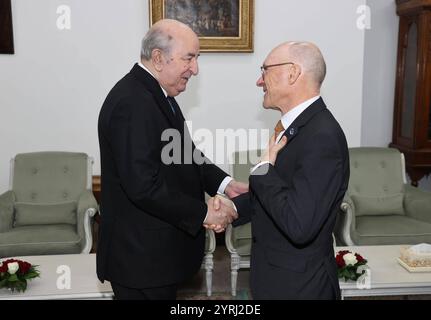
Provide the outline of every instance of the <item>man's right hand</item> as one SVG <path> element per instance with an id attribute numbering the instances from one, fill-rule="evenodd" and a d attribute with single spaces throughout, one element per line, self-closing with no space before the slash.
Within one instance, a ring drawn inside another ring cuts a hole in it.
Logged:
<path id="1" fill-rule="evenodd" d="M 217 196 L 210 198 L 207 203 L 208 207 L 208 211 L 207 216 L 204 222 L 204 226 L 213 230 L 218 233 L 223 231 L 232 221 L 238 218 L 238 215 L 231 201 L 222 197 L 217 195 Z"/>

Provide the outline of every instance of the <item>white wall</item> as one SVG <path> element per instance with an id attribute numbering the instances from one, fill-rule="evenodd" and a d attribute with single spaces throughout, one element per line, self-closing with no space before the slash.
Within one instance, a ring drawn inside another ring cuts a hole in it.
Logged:
<path id="1" fill-rule="evenodd" d="M 367 4 L 371 10 L 371 29 L 365 31 L 364 75 L 363 82 L 363 96 L 362 119 L 361 142 L 361 146 L 372 146 L 387 147 L 392 140 L 392 133 L 394 102 L 398 38 L 398 31 L 399 19 L 396 13 L 396 5 L 394 0 L 367 0 Z"/>
<path id="2" fill-rule="evenodd" d="M 13 14 L 15 55 L 0 55 L 0 193 L 8 188 L 8 160 L 17 153 L 44 150 L 83 151 L 95 157 L 95 173 L 100 173 L 100 167 L 97 134 L 97 119 L 99 110 L 108 91 L 132 66 L 139 56 L 140 39 L 148 29 L 148 2 L 141 0 L 95 0 L 89 1 L 73 0 L 13 1 Z M 329 2 L 318 0 L 288 1 L 279 0 L 255 0 L 255 52 L 248 54 L 220 53 L 202 54 L 200 61 L 200 75 L 190 81 L 188 90 L 178 98 L 186 117 L 193 121 L 193 129 L 208 128 L 214 131 L 218 128 L 272 128 L 279 116 L 277 112 L 265 111 L 261 108 L 262 91 L 254 86 L 259 73 L 259 67 L 271 48 L 286 40 L 309 40 L 318 44 L 326 58 L 328 67 L 328 75 L 323 88 L 323 95 L 329 107 L 343 127 L 350 146 L 359 146 L 361 138 L 362 94 L 364 63 L 364 32 L 356 27 L 358 5 L 364 4 L 366 0 L 333 0 Z M 63 4 L 70 5 L 72 12 L 72 30 L 61 31 L 56 28 L 56 7 Z"/>
<path id="3" fill-rule="evenodd" d="M 41 1 L 22 0 L 12 1 L 15 55 L 0 55 L 0 192 L 6 189 L 9 175 L 8 160 L 17 153 L 48 150 L 82 151 L 96 157 L 95 172 L 100 172 L 97 133 L 97 119 L 99 109 L 109 89 L 124 73 L 136 59 L 142 32 L 148 27 L 148 11 L 146 1 L 118 1 L 94 0 L 90 1 L 70 0 L 47 0 Z M 72 10 L 72 27 L 70 31 L 61 31 L 56 28 L 57 7 L 63 4 L 70 5 Z"/>

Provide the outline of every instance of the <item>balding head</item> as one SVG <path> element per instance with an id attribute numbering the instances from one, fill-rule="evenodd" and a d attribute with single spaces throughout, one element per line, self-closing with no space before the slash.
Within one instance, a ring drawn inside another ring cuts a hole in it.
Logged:
<path id="1" fill-rule="evenodd" d="M 197 35 L 196 35 L 192 29 L 183 23 L 176 20 L 167 19 L 163 19 L 155 23 L 150 29 L 142 40 L 141 57 L 142 60 L 150 60 L 153 50 L 158 49 L 166 54 L 170 53 L 174 44 L 176 40 L 181 39 L 186 36 L 192 37 L 198 39 Z"/>
<path id="2" fill-rule="evenodd" d="M 265 94 L 263 104 L 264 108 L 278 109 L 285 113 L 301 103 L 316 96 L 320 95 L 320 88 L 326 73 L 326 65 L 323 57 L 317 46 L 308 42 L 285 42 L 273 49 L 265 60 L 262 66 L 262 75 L 257 81 L 257 86 L 262 87 Z"/>
<path id="3" fill-rule="evenodd" d="M 302 69 L 302 73 L 320 89 L 326 75 L 326 64 L 322 54 L 318 47 L 314 44 L 309 42 L 287 42 L 280 45 L 273 50 L 273 53 L 278 55 L 301 66 Z"/>

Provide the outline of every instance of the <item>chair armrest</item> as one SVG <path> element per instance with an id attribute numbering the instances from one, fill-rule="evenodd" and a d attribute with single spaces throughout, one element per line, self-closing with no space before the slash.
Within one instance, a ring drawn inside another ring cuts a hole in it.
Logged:
<path id="1" fill-rule="evenodd" d="M 13 192 L 14 191 L 8 191 L 0 195 L 0 233 L 5 232 L 9 230 L 13 227 L 13 218 L 14 208 L 15 196 Z"/>
<path id="2" fill-rule="evenodd" d="M 404 206 L 406 211 L 406 215 L 415 219 L 426 222 L 431 223 L 431 192 L 427 192 L 414 187 L 407 184 L 404 185 L 405 189 Z"/>
<path id="3" fill-rule="evenodd" d="M 354 245 L 353 241 L 351 238 L 351 234 L 355 229 L 355 206 L 353 201 L 350 196 L 346 194 L 340 206 L 340 214 L 337 218 L 337 223 L 336 230 L 344 245 L 350 246 Z"/>
<path id="4" fill-rule="evenodd" d="M 98 210 L 97 202 L 91 190 L 85 190 L 80 196 L 78 200 L 77 219 L 77 230 L 79 235 L 81 239 L 85 239 L 84 245 L 82 247 L 82 253 L 89 253 L 91 249 L 92 245 L 92 223 L 91 218 L 95 215 Z"/>
<path id="5" fill-rule="evenodd" d="M 232 237 L 233 235 L 233 226 L 230 224 L 229 224 L 226 229 L 225 234 L 225 243 L 226 247 L 231 254 L 233 253 L 237 253 L 237 251 L 234 246 L 233 243 Z"/>
<path id="6" fill-rule="evenodd" d="M 216 240 L 214 231 L 210 229 L 206 229 L 207 238 L 208 244 L 208 248 L 205 253 L 205 254 L 212 253 L 215 251 L 216 245 Z"/>

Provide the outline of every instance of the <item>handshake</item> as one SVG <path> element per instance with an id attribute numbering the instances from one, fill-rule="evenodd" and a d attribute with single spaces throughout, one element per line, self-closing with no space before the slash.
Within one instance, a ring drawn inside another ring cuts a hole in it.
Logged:
<path id="1" fill-rule="evenodd" d="M 216 195 L 216 196 L 209 199 L 207 204 L 208 208 L 207 216 L 204 222 L 204 226 L 205 228 L 214 230 L 217 233 L 223 232 L 229 223 L 238 218 L 238 215 L 232 201 L 220 195 Z"/>
<path id="2" fill-rule="evenodd" d="M 238 218 L 238 214 L 234 205 L 232 201 L 220 195 L 216 195 L 216 196 L 209 199 L 207 204 L 208 206 L 207 216 L 203 224 L 205 228 L 211 229 L 218 233 L 223 232 L 229 223 Z M 243 193 L 248 192 L 248 184 L 243 183 L 232 180 L 228 185 L 225 190 L 226 195 L 230 198 L 233 198 Z"/>

